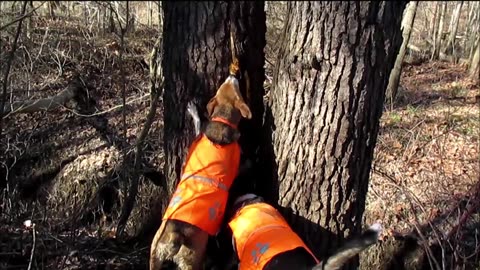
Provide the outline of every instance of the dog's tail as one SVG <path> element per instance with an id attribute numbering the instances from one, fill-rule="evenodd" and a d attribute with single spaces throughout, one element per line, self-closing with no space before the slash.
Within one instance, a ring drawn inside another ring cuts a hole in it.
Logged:
<path id="1" fill-rule="evenodd" d="M 355 256 L 370 246 L 376 243 L 382 230 L 382 227 L 380 223 L 376 223 L 371 226 L 360 236 L 356 238 L 350 240 L 334 254 L 320 263 L 311 270 L 336 270 L 341 268 L 347 261 Z"/>

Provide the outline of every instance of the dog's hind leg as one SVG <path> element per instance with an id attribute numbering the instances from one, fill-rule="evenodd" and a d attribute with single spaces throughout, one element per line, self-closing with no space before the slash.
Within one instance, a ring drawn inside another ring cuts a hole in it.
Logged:
<path id="1" fill-rule="evenodd" d="M 198 112 L 198 111 L 195 105 L 191 100 L 187 105 L 187 110 L 192 119 L 194 125 L 195 131 L 195 136 L 197 136 L 200 134 L 201 122 Z"/>

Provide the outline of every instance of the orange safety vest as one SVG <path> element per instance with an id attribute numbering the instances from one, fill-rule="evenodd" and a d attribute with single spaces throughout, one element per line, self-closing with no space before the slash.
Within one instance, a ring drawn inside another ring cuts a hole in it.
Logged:
<path id="1" fill-rule="evenodd" d="M 163 219 L 166 220 L 180 220 L 196 226 L 214 236 L 218 232 L 222 222 L 228 197 L 228 192 L 237 174 L 240 160 L 240 147 L 237 142 L 226 145 L 217 145 L 213 143 L 202 133 L 191 145 L 186 161 L 181 179 L 165 213 Z"/>
<path id="2" fill-rule="evenodd" d="M 281 253 L 302 247 L 313 256 L 317 262 L 319 262 L 302 240 L 290 227 L 281 214 L 273 207 L 266 203 L 261 202 L 248 205 L 240 209 L 229 223 L 229 226 L 233 232 L 234 244 L 240 262 L 238 270 L 261 270 L 275 256 Z"/>

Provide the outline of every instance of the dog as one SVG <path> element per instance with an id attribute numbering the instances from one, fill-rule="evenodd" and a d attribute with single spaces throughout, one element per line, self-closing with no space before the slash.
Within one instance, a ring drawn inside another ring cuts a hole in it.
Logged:
<path id="1" fill-rule="evenodd" d="M 253 269 L 264 270 L 334 270 L 339 269 L 349 260 L 371 245 L 377 242 L 382 229 L 379 223 L 374 224 L 358 237 L 350 240 L 341 248 L 331 256 L 320 262 L 296 233 L 292 230 L 279 212 L 272 206 L 266 203 L 262 197 L 250 193 L 241 196 L 234 202 L 228 224 L 232 234 L 232 244 L 235 252 L 239 270 L 249 270 Z M 235 263 L 231 263 L 230 268 Z"/>
<path id="2" fill-rule="evenodd" d="M 183 169 L 182 176 L 165 212 L 161 226 L 154 236 L 150 251 L 150 269 L 155 270 L 166 269 L 197 270 L 202 268 L 209 236 L 215 235 L 220 229 L 223 220 L 230 187 L 238 173 L 240 162 L 240 153 L 238 124 L 242 118 L 251 119 L 252 115 L 240 92 L 238 80 L 236 76 L 239 70 L 238 62 L 235 58 L 230 67 L 230 74 L 217 91 L 215 96 L 211 98 L 206 107 L 210 120 L 203 129 L 201 134 L 200 119 L 193 104 L 189 103 L 187 110 L 192 116 L 195 128 L 196 138 L 190 147 Z"/>

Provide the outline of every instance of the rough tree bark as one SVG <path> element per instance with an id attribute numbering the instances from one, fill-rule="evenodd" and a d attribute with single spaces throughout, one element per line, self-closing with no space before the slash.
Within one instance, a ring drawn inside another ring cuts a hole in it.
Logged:
<path id="1" fill-rule="evenodd" d="M 444 25 L 444 19 L 446 11 L 447 6 L 447 2 L 439 3 L 439 5 L 441 5 L 438 16 L 439 16 L 438 21 L 438 27 L 435 39 L 435 41 L 431 60 L 438 60 L 440 55 L 440 51 L 442 43 L 442 37 Z"/>
<path id="2" fill-rule="evenodd" d="M 451 19 L 449 32 L 449 36 L 446 48 L 445 49 L 445 53 L 447 54 L 451 54 L 455 55 L 455 43 L 456 37 L 461 11 L 463 5 L 463 1 L 459 1 L 453 12 Z"/>
<path id="3" fill-rule="evenodd" d="M 277 200 L 285 216 L 293 227 L 320 258 L 341 242 L 343 238 L 359 231 L 365 203 L 369 175 L 388 78 L 402 41 L 400 27 L 405 2 L 329 2 L 299 1 L 288 3 L 288 16 L 278 60 L 269 107 L 272 111 L 266 113 L 266 124 L 271 126 L 274 160 L 273 176 L 278 175 L 277 190 L 273 190 L 271 194 L 279 193 Z"/>
<path id="4" fill-rule="evenodd" d="M 386 93 L 387 101 L 393 104 L 394 99 L 396 97 L 401 75 L 403 62 L 406 52 L 415 18 L 418 1 L 411 1 L 407 6 L 405 13 L 402 20 L 402 34 L 403 40 L 398 54 L 396 58 L 395 63 L 390 75 Z"/>
<path id="5" fill-rule="evenodd" d="M 193 100 L 202 115 L 206 112 L 206 105 L 228 74 L 228 67 L 231 62 L 230 35 L 230 29 L 234 32 L 235 46 L 241 45 L 243 53 L 238 55 L 242 73 L 247 70 L 250 83 L 250 93 L 245 93 L 245 79 L 240 80 L 240 85 L 243 96 L 252 111 L 253 119 L 241 121 L 239 128 L 241 133 L 240 144 L 245 155 L 252 155 L 261 143 L 256 138 L 262 124 L 263 105 L 264 57 L 263 49 L 265 45 L 265 22 L 264 1 L 235 2 L 171 2 L 162 2 L 164 13 L 164 53 L 163 66 L 165 82 L 164 99 L 164 126 L 165 174 L 171 194 L 178 181 L 182 163 L 188 146 L 194 138 L 192 121 L 186 114 L 186 107 L 188 102 Z"/>

